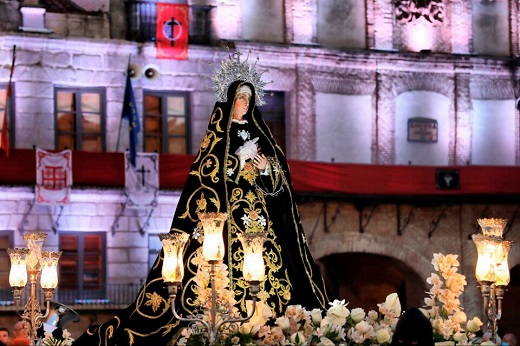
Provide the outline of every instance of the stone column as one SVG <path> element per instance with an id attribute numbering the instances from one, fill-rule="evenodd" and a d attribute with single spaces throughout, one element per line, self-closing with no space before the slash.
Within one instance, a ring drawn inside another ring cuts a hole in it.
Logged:
<path id="1" fill-rule="evenodd" d="M 316 43 L 316 3 L 312 0 L 285 0 L 286 20 L 286 42 L 298 44 L 312 44 Z"/>
<path id="2" fill-rule="evenodd" d="M 395 93 L 394 80 L 393 76 L 384 72 L 378 71 L 376 79 L 376 116 L 374 125 L 376 129 L 372 156 L 372 162 L 375 164 L 394 164 L 395 160 Z"/>
<path id="3" fill-rule="evenodd" d="M 451 8 L 449 12 L 451 17 L 451 52 L 457 54 L 467 54 L 471 52 L 472 28 L 472 5 L 471 1 L 466 1 L 452 0 L 449 5 Z"/>
<path id="4" fill-rule="evenodd" d="M 389 50 L 393 49 L 393 24 L 394 12 L 393 1 L 389 0 L 373 0 L 373 17 L 375 21 L 373 22 L 374 32 L 373 30 L 374 42 L 374 49 L 383 50 Z"/>
<path id="5" fill-rule="evenodd" d="M 517 0 L 509 0 L 510 26 L 510 52 L 513 57 L 517 57 L 520 53 L 520 46 L 519 39 L 520 29 L 519 14 L 519 10 L 520 2 Z"/>
<path id="6" fill-rule="evenodd" d="M 366 33 L 367 47 L 369 49 L 374 49 L 375 47 L 375 20 L 376 22 L 374 11 L 375 13 L 374 8 L 375 6 L 373 1 L 367 1 L 366 4 L 366 29 L 367 35 Z"/>
<path id="7" fill-rule="evenodd" d="M 297 67 L 297 81 L 296 85 L 297 95 L 297 103 L 298 122 L 290 129 L 294 131 L 292 138 L 296 139 L 291 142 L 292 153 L 295 153 L 293 159 L 315 161 L 316 151 L 316 125 L 315 98 L 314 87 L 312 83 L 312 69 L 302 64 Z"/>
<path id="8" fill-rule="evenodd" d="M 470 69 L 466 66 L 455 66 L 455 87 L 453 99 L 451 100 L 454 105 L 455 117 L 452 127 L 450 122 L 450 139 L 455 142 L 450 144 L 449 159 L 449 163 L 453 165 L 465 165 L 471 161 L 472 120 L 471 122 L 472 112 L 472 106 L 470 82 Z"/>
<path id="9" fill-rule="evenodd" d="M 221 39 L 226 39 L 233 40 L 242 38 L 241 28 L 242 24 L 241 19 L 241 10 L 240 1 L 234 0 L 217 0 L 216 7 L 213 18 L 217 37 Z"/>

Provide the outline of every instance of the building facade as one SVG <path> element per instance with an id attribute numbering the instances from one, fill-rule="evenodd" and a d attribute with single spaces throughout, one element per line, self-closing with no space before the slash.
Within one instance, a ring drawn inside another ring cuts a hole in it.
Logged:
<path id="1" fill-rule="evenodd" d="M 514 171 L 520 166 L 519 58 L 519 0 L 426 1 L 314 0 L 205 0 L 179 1 L 189 9 L 189 43 L 187 60 L 158 59 L 155 41 L 156 1 L 0 1 L 0 110 L 9 108 L 9 140 L 14 153 L 39 148 L 56 151 L 67 148 L 77 152 L 99 153 L 102 159 L 129 147 L 126 125 L 120 120 L 129 61 L 135 74 L 132 83 L 142 127 L 137 151 L 161 153 L 161 158 L 195 154 L 203 137 L 214 102 L 210 76 L 230 51 L 239 50 L 263 73 L 269 93 L 264 115 L 290 160 L 352 165 L 434 167 L 450 169 L 465 166 Z M 462 272 L 469 279 L 462 303 L 468 315 L 481 315 L 480 293 L 473 274 L 477 255 L 469 235 L 479 231 L 476 219 L 488 217 L 508 219 L 506 239 L 516 241 L 519 237 L 519 178 L 509 182 L 512 193 L 493 193 L 494 180 L 481 182 L 491 192 L 474 195 L 461 184 L 462 193 L 431 196 L 371 194 L 299 193 L 302 221 L 311 248 L 334 295 L 370 310 L 387 294 L 398 290 L 405 306 L 420 306 L 432 267 L 430 262 L 434 252 L 459 254 Z M 153 210 L 124 210 L 125 187 L 89 184 L 73 185 L 70 204 L 58 209 L 34 203 L 34 183 L 12 180 L 0 183 L 0 211 L 2 248 L 23 246 L 24 232 L 47 232 L 46 249 L 66 249 L 77 266 L 61 267 L 65 282 L 80 301 L 68 302 L 83 318 L 71 328 L 77 333 L 109 317 L 129 301 L 117 302 L 119 285 L 130 286 L 129 302 L 160 250 L 157 233 L 168 232 L 181 188 L 160 189 L 159 206 Z M 509 256 L 512 274 L 508 305 L 520 302 L 520 251 L 514 245 Z M 5 97 L 14 45 L 16 53 L 11 104 L 5 105 Z M 0 270 L 0 285 L 8 293 L 8 257 L 4 253 Z M 520 334 L 520 326 L 505 311 L 503 320 L 507 328 Z M 96 296 L 86 294 L 94 281 Z M 338 259 L 347 263 L 338 269 Z"/>

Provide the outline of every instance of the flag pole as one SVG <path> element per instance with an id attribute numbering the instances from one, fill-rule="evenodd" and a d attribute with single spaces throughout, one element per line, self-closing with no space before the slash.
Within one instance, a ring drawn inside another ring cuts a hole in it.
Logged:
<path id="1" fill-rule="evenodd" d="M 116 152 L 119 152 L 119 148 L 121 131 L 123 119 L 122 115 L 120 118 L 120 123 L 118 133 L 118 135 L 116 147 Z M 125 93 L 126 91 L 126 79 L 129 72 L 129 69 L 131 61 L 131 55 L 129 55 L 129 58 L 125 76 Z M 124 95 L 123 97 L 123 101 L 124 103 Z M 123 109 L 125 105 L 123 104 Z"/>
<path id="2" fill-rule="evenodd" d="M 4 114 L 4 118 L 3 120 L 0 144 L 0 148 L 4 149 L 6 153 L 6 157 L 9 157 L 9 139 L 8 132 L 9 102 L 11 101 L 12 87 L 12 77 L 13 75 L 16 56 L 16 45 L 13 45 L 12 63 L 10 68 L 10 72 L 6 95 L 6 100 Z"/>

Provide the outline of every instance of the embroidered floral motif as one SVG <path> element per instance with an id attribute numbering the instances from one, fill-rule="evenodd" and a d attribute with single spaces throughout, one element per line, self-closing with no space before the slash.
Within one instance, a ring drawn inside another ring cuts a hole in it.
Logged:
<path id="1" fill-rule="evenodd" d="M 242 220 L 247 232 L 263 232 L 267 224 L 266 219 L 263 215 L 260 215 L 260 209 L 256 210 L 250 209 L 245 208 L 243 211 L 247 213 L 241 217 L 241 221 Z"/>
<path id="2" fill-rule="evenodd" d="M 250 134 L 249 132 L 242 129 L 238 131 L 238 136 L 242 138 L 245 142 L 248 139 L 250 139 Z"/>
<path id="3" fill-rule="evenodd" d="M 232 168 L 228 168 L 226 172 L 227 176 L 232 176 L 234 174 L 234 170 Z"/>
<path id="4" fill-rule="evenodd" d="M 197 210 L 205 210 L 207 206 L 207 201 L 204 196 L 204 193 L 202 193 L 200 198 L 196 201 L 197 205 Z"/>
<path id="5" fill-rule="evenodd" d="M 262 301 L 266 301 L 269 297 L 269 295 L 265 290 L 261 290 L 258 294 L 258 299 Z"/>
<path id="6" fill-rule="evenodd" d="M 249 213 L 249 217 L 252 221 L 256 221 L 259 217 L 258 213 L 254 210 L 251 210 Z"/>
<path id="7" fill-rule="evenodd" d="M 244 226 L 246 226 L 246 227 L 250 225 L 251 223 L 251 221 L 247 215 L 243 215 L 245 216 L 242 216 L 241 220 L 243 221 Z"/>
<path id="8" fill-rule="evenodd" d="M 255 168 L 251 162 L 246 162 L 244 166 L 244 168 L 240 173 L 242 177 L 252 185 L 254 183 L 257 176 L 258 175 L 255 169 Z"/>
<path id="9" fill-rule="evenodd" d="M 210 143 L 210 139 L 208 135 L 206 135 L 203 140 L 201 144 L 201 148 L 204 149 L 206 149 Z"/>
<path id="10" fill-rule="evenodd" d="M 156 312 L 162 303 L 163 302 L 163 298 L 155 292 L 151 293 L 146 293 L 146 296 L 148 299 L 145 304 L 147 306 L 151 306 L 154 312 Z"/>
<path id="11" fill-rule="evenodd" d="M 265 217 L 260 215 L 258 218 L 258 223 L 261 227 L 262 225 L 262 228 L 266 226 L 267 225 Z"/>
<path id="12" fill-rule="evenodd" d="M 198 239 L 201 238 L 202 235 L 200 230 L 197 226 L 195 229 L 194 227 L 194 230 L 192 234 L 192 239 L 194 239 L 200 242 L 202 241 Z"/>
<path id="13" fill-rule="evenodd" d="M 249 191 L 247 192 L 245 197 L 248 202 L 250 202 L 250 203 L 255 201 L 257 197 L 256 196 L 252 191 Z"/>

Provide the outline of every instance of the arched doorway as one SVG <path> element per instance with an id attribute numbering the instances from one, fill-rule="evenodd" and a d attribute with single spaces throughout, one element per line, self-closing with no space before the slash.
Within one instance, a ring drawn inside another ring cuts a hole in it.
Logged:
<path id="1" fill-rule="evenodd" d="M 378 310 L 377 304 L 384 302 L 387 295 L 391 293 L 398 293 L 403 311 L 411 306 L 423 307 L 427 289 L 425 280 L 416 273 L 405 263 L 396 259 L 381 255 L 364 253 L 341 253 L 326 256 L 320 259 L 324 273 L 324 279 L 329 289 L 330 299 L 345 299 L 349 304 L 350 309 L 358 307 L 362 308 L 367 312 L 371 310 Z"/>

